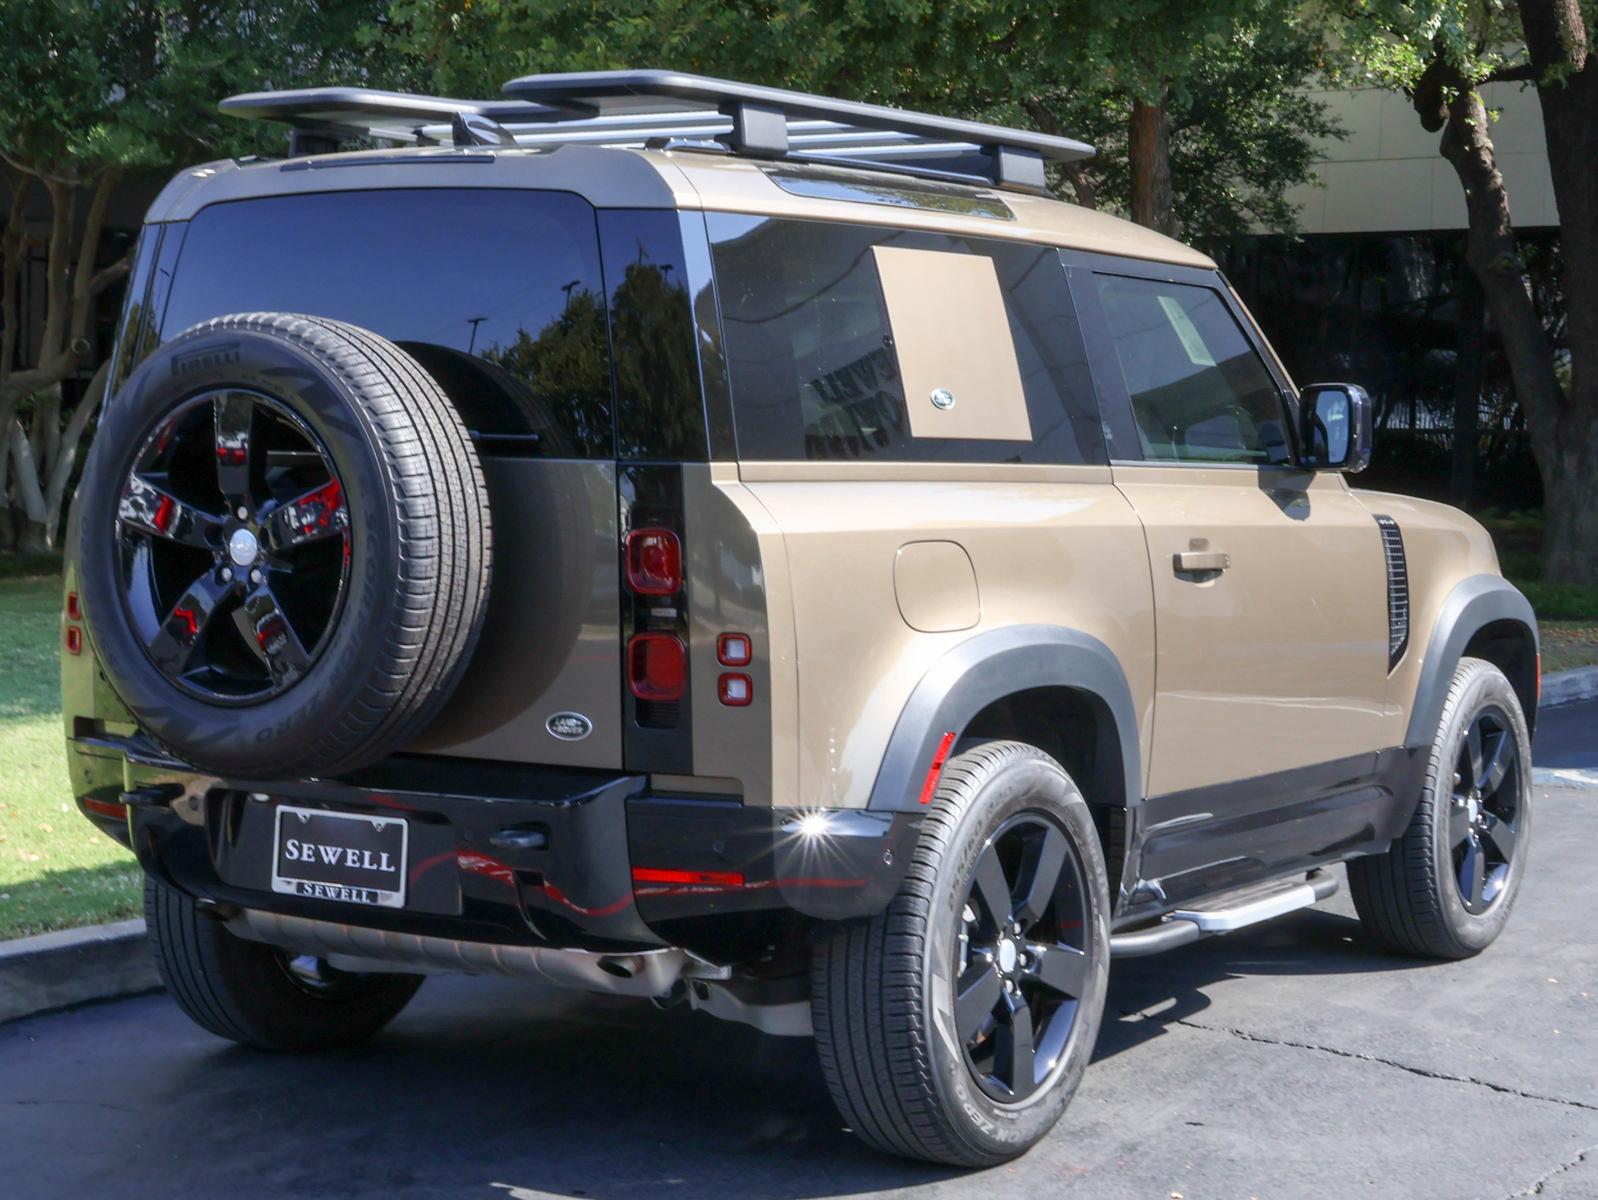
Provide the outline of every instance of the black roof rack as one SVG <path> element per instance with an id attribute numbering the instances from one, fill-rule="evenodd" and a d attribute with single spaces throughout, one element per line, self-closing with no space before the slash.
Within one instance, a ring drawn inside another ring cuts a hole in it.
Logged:
<path id="1" fill-rule="evenodd" d="M 1072 161 L 1092 156 L 1092 147 L 1074 140 L 976 122 L 669 71 L 643 70 L 533 75 L 505 83 L 503 101 L 462 100 L 355 88 L 327 88 L 245 94 L 222 101 L 222 110 L 237 116 L 283 121 L 292 126 L 291 154 L 333 150 L 341 139 L 359 136 L 419 144 L 510 144 L 534 146 L 570 143 L 616 146 L 714 147 L 757 158 L 875 169 L 1039 193 L 1045 192 L 1044 161 Z"/>

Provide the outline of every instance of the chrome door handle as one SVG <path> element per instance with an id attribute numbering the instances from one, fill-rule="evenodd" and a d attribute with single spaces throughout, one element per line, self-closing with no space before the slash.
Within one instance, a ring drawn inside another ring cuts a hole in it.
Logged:
<path id="1" fill-rule="evenodd" d="M 1224 571 L 1230 567 L 1231 559 L 1229 553 L 1213 552 L 1183 552 L 1174 554 L 1174 570 L 1180 574 L 1192 574 Z"/>

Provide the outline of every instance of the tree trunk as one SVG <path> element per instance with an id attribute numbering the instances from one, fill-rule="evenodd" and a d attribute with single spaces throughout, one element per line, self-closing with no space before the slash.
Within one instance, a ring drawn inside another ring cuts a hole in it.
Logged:
<path id="1" fill-rule="evenodd" d="M 1164 96 L 1153 105 L 1136 99 L 1133 104 L 1128 127 L 1131 176 L 1131 217 L 1134 222 L 1173 237 L 1178 236 L 1179 226 L 1175 216 L 1170 161 L 1170 123 Z"/>
<path id="2" fill-rule="evenodd" d="M 1467 207 L 1466 259 L 1480 286 L 1502 341 L 1517 399 L 1526 415 L 1529 438 L 1545 489 L 1545 575 L 1548 561 L 1547 540 L 1555 524 L 1575 515 L 1555 511 L 1569 494 L 1559 420 L 1565 401 L 1554 367 L 1552 349 L 1533 302 L 1529 282 L 1519 255 L 1506 186 L 1497 168 L 1487 111 L 1473 83 L 1442 60 L 1434 60 L 1417 85 L 1412 101 L 1426 129 L 1443 131 L 1439 151 L 1454 168 L 1463 186 Z"/>
<path id="3" fill-rule="evenodd" d="M 1528 423 L 1543 424 L 1549 462 L 1539 449 L 1538 462 L 1545 489 L 1544 574 L 1547 580 L 1598 585 L 1598 505 L 1591 494 L 1598 479 L 1598 274 L 1591 266 L 1598 258 L 1598 55 L 1593 49 L 1579 0 L 1523 0 L 1519 6 L 1526 44 L 1538 78 L 1537 90 L 1543 117 L 1549 166 L 1560 221 L 1562 284 L 1571 367 L 1569 392 L 1543 411 L 1527 410 Z"/>
<path id="4" fill-rule="evenodd" d="M 1484 299 L 1481 287 L 1473 271 L 1463 264 L 1458 274 L 1457 309 L 1458 317 L 1456 370 L 1454 384 L 1454 412 L 1450 480 L 1450 499 L 1457 507 L 1469 507 L 1474 500 L 1474 470 L 1478 444 L 1478 419 L 1482 378 L 1483 355 L 1482 350 Z"/>

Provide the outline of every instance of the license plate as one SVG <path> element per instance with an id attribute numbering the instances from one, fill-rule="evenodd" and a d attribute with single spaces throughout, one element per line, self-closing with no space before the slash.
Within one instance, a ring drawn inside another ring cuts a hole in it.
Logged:
<path id="1" fill-rule="evenodd" d="M 408 822 L 396 817 L 377 817 L 282 805 L 276 809 L 273 891 L 301 897 L 396 908 L 404 907 L 408 834 Z"/>

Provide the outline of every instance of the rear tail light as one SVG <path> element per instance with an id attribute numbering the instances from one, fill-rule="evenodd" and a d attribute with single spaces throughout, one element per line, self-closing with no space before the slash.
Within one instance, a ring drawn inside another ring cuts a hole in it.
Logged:
<path id="1" fill-rule="evenodd" d="M 74 621 L 82 620 L 82 611 L 78 593 L 74 591 L 68 593 L 66 597 L 65 608 L 67 619 Z"/>
<path id="2" fill-rule="evenodd" d="M 69 654 L 76 655 L 82 654 L 82 630 L 76 626 L 68 626 L 65 631 L 65 647 Z"/>
<path id="3" fill-rule="evenodd" d="M 628 679 L 631 693 L 642 701 L 673 701 L 681 698 L 686 688 L 686 653 L 682 641 L 672 633 L 639 633 L 628 644 Z"/>
<path id="4" fill-rule="evenodd" d="M 720 701 L 723 705 L 736 707 L 747 706 L 752 701 L 752 683 L 748 675 L 727 672 L 719 677 L 718 692 Z"/>
<path id="5" fill-rule="evenodd" d="M 682 555 L 680 541 L 675 533 L 668 529 L 650 528 L 630 531 L 626 541 L 626 568 L 628 585 L 635 594 L 647 596 L 673 596 L 682 586 Z"/>

